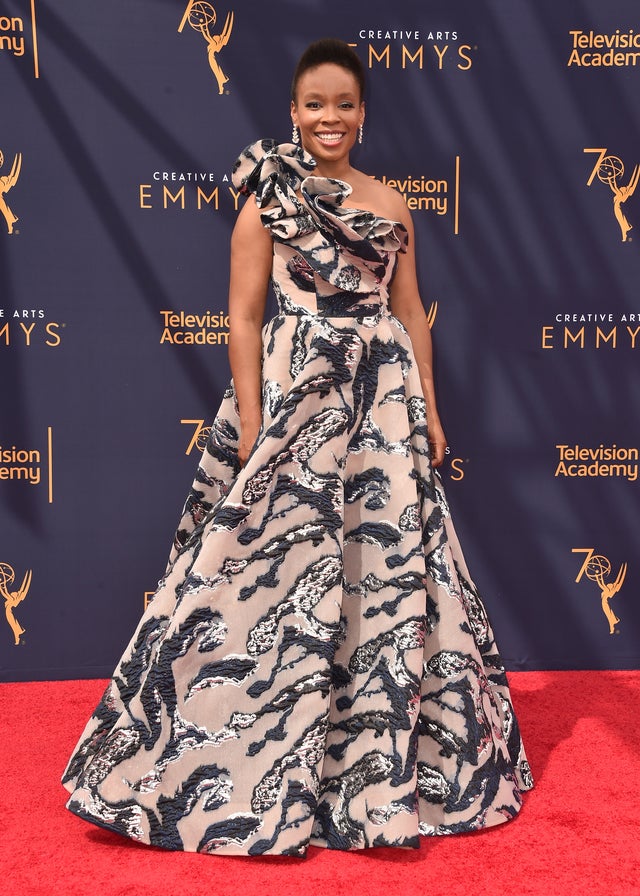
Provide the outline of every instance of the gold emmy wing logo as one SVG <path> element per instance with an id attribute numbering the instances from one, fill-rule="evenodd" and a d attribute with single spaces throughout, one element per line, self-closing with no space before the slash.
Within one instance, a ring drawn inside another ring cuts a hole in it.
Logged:
<path id="1" fill-rule="evenodd" d="M 14 645 L 18 646 L 21 642 L 21 637 L 25 630 L 15 617 L 14 613 L 19 604 L 25 599 L 30 588 L 32 577 L 32 571 L 28 570 L 25 574 L 22 584 L 17 590 L 10 590 L 15 580 L 15 573 L 13 569 L 8 563 L 0 562 L 0 593 L 5 601 L 5 612 L 7 621 L 14 635 Z"/>
<path id="2" fill-rule="evenodd" d="M 0 176 L 0 212 L 3 216 L 6 222 L 8 233 L 12 234 L 14 229 L 14 225 L 19 218 L 12 211 L 7 204 L 6 195 L 16 183 L 20 175 L 22 162 L 22 157 L 19 152 L 14 158 L 10 173 L 7 175 Z M 0 149 L 0 170 L 4 162 L 4 156 Z"/>
<path id="3" fill-rule="evenodd" d="M 187 22 L 193 29 L 201 34 L 207 45 L 207 54 L 210 67 L 215 77 L 220 95 L 224 93 L 224 86 L 229 80 L 223 71 L 217 58 L 218 54 L 227 44 L 230 38 L 234 20 L 234 13 L 228 11 L 222 31 L 218 34 L 212 34 L 218 16 L 213 6 L 204 0 L 191 0 L 188 4 L 177 32 L 181 33 Z"/>
<path id="4" fill-rule="evenodd" d="M 611 563 L 607 557 L 595 553 L 593 548 L 574 548 L 572 553 L 584 553 L 586 556 L 575 581 L 579 583 L 583 575 L 598 585 L 600 592 L 602 610 L 609 624 L 609 633 L 613 635 L 616 631 L 615 627 L 620 621 L 611 608 L 609 602 L 621 589 L 626 577 L 627 569 L 627 563 L 622 564 L 614 581 L 606 582 L 605 578 L 609 577 L 612 569 Z"/>
<path id="5" fill-rule="evenodd" d="M 624 176 L 625 168 L 621 158 L 608 154 L 607 148 L 585 148 L 584 153 L 597 153 L 598 157 L 586 185 L 590 187 L 596 175 L 600 182 L 609 186 L 613 195 L 613 205 L 614 215 L 619 225 L 623 242 L 627 241 L 628 233 L 632 228 L 624 213 L 622 206 L 634 193 L 640 179 L 640 165 L 636 164 L 626 185 L 622 185 L 620 182 Z"/>

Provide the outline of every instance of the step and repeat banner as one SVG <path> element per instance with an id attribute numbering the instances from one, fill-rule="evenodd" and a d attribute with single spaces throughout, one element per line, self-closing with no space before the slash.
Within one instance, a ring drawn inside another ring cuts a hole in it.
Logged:
<path id="1" fill-rule="evenodd" d="M 289 86 L 294 63 L 308 42 L 330 34 L 353 44 L 369 74 L 364 142 L 355 149 L 353 163 L 400 191 L 414 215 L 421 289 L 435 344 L 439 402 L 451 449 L 442 475 L 465 553 L 489 610 L 506 663 L 510 669 L 639 668 L 640 507 L 638 477 L 640 458 L 640 11 L 637 0 L 410 0 L 398 5 L 380 0 L 275 0 L 271 4 L 250 0 L 0 0 L 0 597 L 0 672 L 5 680 L 108 676 L 166 565 L 174 529 L 227 380 L 229 236 L 241 203 L 229 177 L 238 151 L 260 136 L 290 141 Z"/>

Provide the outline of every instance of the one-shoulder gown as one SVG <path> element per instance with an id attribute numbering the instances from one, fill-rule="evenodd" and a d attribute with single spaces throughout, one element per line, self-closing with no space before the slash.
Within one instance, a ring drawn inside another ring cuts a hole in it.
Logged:
<path id="1" fill-rule="evenodd" d="M 273 281 L 279 312 L 263 329 L 263 419 L 259 437 L 244 468 L 238 462 L 239 417 L 232 383 L 225 393 L 184 510 L 166 572 L 69 762 L 63 780 L 71 795 L 68 808 L 82 818 L 138 841 L 170 849 L 209 853 L 304 855 L 309 844 L 345 850 L 377 846 L 418 847 L 419 836 L 472 831 L 514 818 L 532 781 L 504 672 L 486 612 L 465 564 L 439 478 L 430 465 L 425 403 L 409 336 L 389 308 L 389 286 L 408 237 L 403 225 L 348 206 L 349 185 L 313 175 L 315 161 L 299 147 L 263 139 L 244 150 L 234 169 L 234 183 L 255 198 L 274 242 Z"/>

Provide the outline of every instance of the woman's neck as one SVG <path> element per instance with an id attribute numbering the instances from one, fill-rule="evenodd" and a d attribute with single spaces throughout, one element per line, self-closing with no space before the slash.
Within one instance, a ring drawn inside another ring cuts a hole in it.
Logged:
<path id="1" fill-rule="evenodd" d="M 316 160 L 316 167 L 314 171 L 314 175 L 350 182 L 353 174 L 353 170 L 348 157 L 337 161 Z"/>

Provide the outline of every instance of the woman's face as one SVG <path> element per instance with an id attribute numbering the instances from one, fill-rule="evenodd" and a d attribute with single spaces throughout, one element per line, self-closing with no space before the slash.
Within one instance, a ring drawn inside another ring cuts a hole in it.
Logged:
<path id="1" fill-rule="evenodd" d="M 349 71 L 333 63 L 325 63 L 307 71 L 299 78 L 295 100 L 291 105 L 291 119 L 299 128 L 303 147 L 318 160 L 335 161 L 347 155 L 355 143 L 359 126 L 364 120 L 364 103 L 361 99 L 357 80 Z"/>

